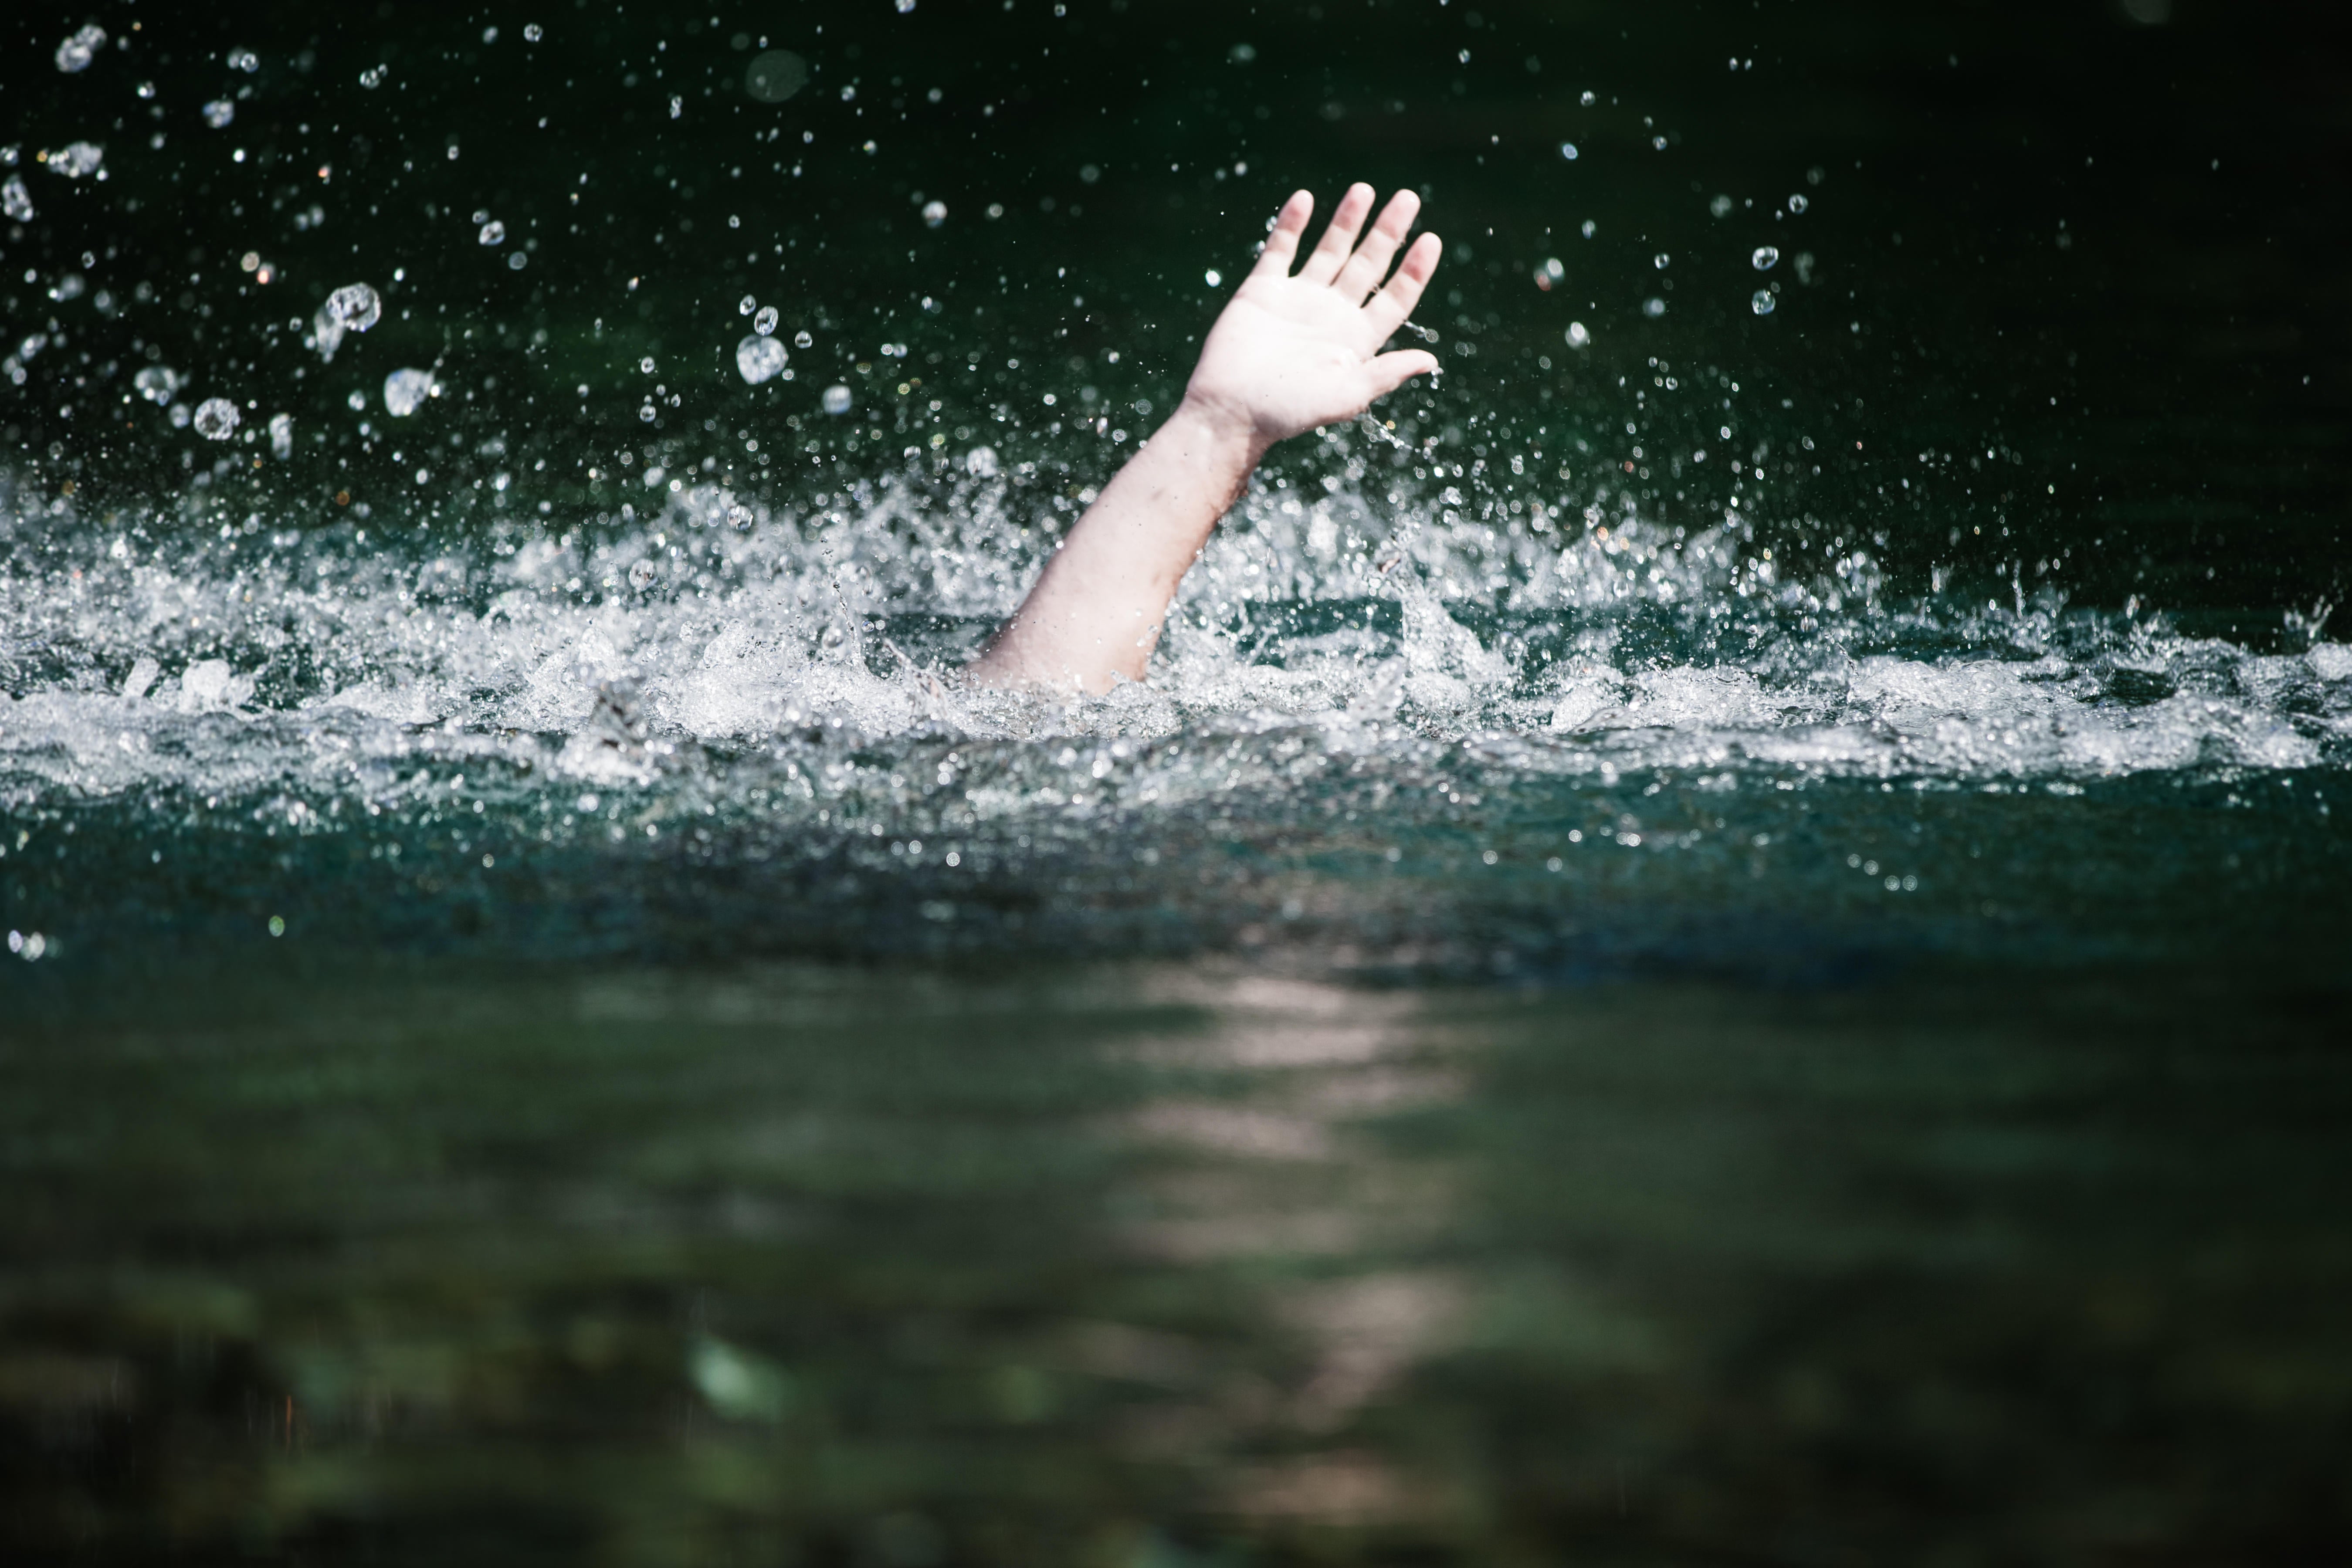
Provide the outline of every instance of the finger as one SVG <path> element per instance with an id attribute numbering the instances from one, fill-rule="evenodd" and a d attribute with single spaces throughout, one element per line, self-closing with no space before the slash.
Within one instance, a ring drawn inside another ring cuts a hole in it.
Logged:
<path id="1" fill-rule="evenodd" d="M 1327 285 L 1335 279 L 1354 247 L 1358 235 L 1377 195 L 1370 185 L 1360 183 L 1350 185 L 1333 215 L 1329 226 L 1299 273 L 1303 280 Z"/>
<path id="2" fill-rule="evenodd" d="M 1404 322 L 1419 301 L 1442 256 L 1443 244 L 1435 234 L 1424 234 L 1413 244 L 1386 286 L 1369 301 L 1363 310 L 1376 343 L 1384 342 Z"/>
<path id="3" fill-rule="evenodd" d="M 1409 190 L 1401 190 L 1395 194 L 1338 277 L 1333 288 L 1353 302 L 1360 302 L 1375 289 L 1379 287 L 1420 209 L 1420 196 Z"/>
<path id="4" fill-rule="evenodd" d="M 1315 201 L 1310 192 L 1300 190 L 1287 199 L 1278 213 L 1255 268 L 1255 273 L 1286 277 L 1296 255 L 1297 245 L 1312 215 Z"/>
<path id="5" fill-rule="evenodd" d="M 1374 389 L 1372 395 L 1374 400 L 1386 395 L 1414 377 L 1439 373 L 1441 366 L 1435 356 L 1424 351 L 1412 350 L 1395 352 L 1378 356 L 1368 363 L 1367 371 Z"/>

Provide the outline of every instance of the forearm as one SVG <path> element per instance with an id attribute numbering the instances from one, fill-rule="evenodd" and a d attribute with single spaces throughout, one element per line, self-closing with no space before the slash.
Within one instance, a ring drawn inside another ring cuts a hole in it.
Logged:
<path id="1" fill-rule="evenodd" d="M 973 675 L 986 683 L 1104 692 L 1116 677 L 1140 680 L 1179 584 L 1222 515 L 1241 494 L 1265 449 L 1252 432 L 1187 400 L 1115 477 L 1075 526 L 1016 613 L 972 665 Z"/>

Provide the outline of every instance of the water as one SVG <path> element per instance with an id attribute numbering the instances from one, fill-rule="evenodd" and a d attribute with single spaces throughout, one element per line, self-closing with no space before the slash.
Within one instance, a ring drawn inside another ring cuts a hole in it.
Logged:
<path id="1" fill-rule="evenodd" d="M 1347 29 L 1313 16 L 1006 13 L 592 17 L 493 27 L 401 16 L 320 40 L 294 13 L 155 19 L 67 74 L 49 23 L 12 57 L 26 147 L 104 146 L 81 180 L 11 175 L 1 248 L 0 1142 L 19 1202 L 0 1223 L 0 1529 L 30 1550 L 399 1558 L 936 1563 L 2315 1555 L 2342 1537 L 2339 1247 L 2346 982 L 2352 667 L 2341 633 L 2340 221 L 2297 194 L 2342 146 L 2320 14 L 2252 37 L 2224 18 L 1906 21 L 1820 7 L 1761 44 L 1738 6 L 1656 35 L 1504 5 Z M 974 689 L 957 676 L 1106 479 L 1176 404 L 1200 331 L 1289 187 L 1417 185 L 1450 254 L 1414 323 L 1446 374 L 1275 456 L 1187 578 L 1150 681 L 1093 701 Z M 233 136 L 198 123 L 234 81 Z"/>

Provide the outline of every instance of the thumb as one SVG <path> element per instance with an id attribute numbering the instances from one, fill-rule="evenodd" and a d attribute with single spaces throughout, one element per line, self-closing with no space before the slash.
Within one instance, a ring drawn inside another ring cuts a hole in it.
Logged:
<path id="1" fill-rule="evenodd" d="M 1375 399 L 1388 395 L 1415 376 L 1438 374 L 1442 368 L 1436 357 L 1423 350 L 1396 351 L 1377 356 L 1367 366 Z"/>

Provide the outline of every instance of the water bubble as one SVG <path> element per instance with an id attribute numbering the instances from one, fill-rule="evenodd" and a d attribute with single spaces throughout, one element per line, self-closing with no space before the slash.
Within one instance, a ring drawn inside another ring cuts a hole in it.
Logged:
<path id="1" fill-rule="evenodd" d="M 1229 58 L 1237 64 L 1247 64 L 1252 62 L 1257 58 L 1257 51 L 1253 44 L 1242 42 L 1233 46 L 1229 51 Z"/>
<path id="2" fill-rule="evenodd" d="M 1078 174 L 1082 183 L 1088 184 L 1097 183 L 1101 175 L 1101 171 L 1098 165 L 1088 163 L 1081 166 Z"/>
<path id="3" fill-rule="evenodd" d="M 1776 299 L 1769 289 L 1757 290 L 1752 297 L 1751 305 L 1754 313 L 1759 316 L 1769 315 L 1776 309 Z"/>
<path id="4" fill-rule="evenodd" d="M 1592 107 L 1597 101 L 1596 94 L 1592 91 L 1588 89 L 1581 92 L 1579 100 L 1581 107 Z"/>
<path id="5" fill-rule="evenodd" d="M 240 421 L 238 410 L 233 402 L 224 397 L 213 397 L 201 403 L 194 413 L 194 425 L 199 435 L 215 441 L 226 441 L 233 436 Z"/>
<path id="6" fill-rule="evenodd" d="M 1718 194 L 1710 200 L 1708 207 L 1711 216 L 1718 219 L 1727 216 L 1733 210 L 1736 204 L 1728 195 Z"/>
<path id="7" fill-rule="evenodd" d="M 750 61 L 745 77 L 745 91 L 753 100 L 765 103 L 781 103 L 792 98 L 806 85 L 809 72 L 804 59 L 789 50 L 773 49 L 757 55 Z"/>
<path id="8" fill-rule="evenodd" d="M 943 201 L 932 200 L 925 205 L 921 210 L 921 216 L 927 226 L 935 228 L 942 226 L 948 216 L 948 209 Z"/>
<path id="9" fill-rule="evenodd" d="M 54 173 L 71 178 L 79 178 L 97 172 L 103 163 L 103 148 L 99 144 L 78 140 L 62 149 L 49 152 L 46 156 L 47 166 Z"/>
<path id="10" fill-rule="evenodd" d="M 1587 219 L 1582 222 L 1580 230 L 1581 237 L 1589 239 L 1594 237 L 1597 231 L 1597 225 L 1594 220 Z"/>
<path id="11" fill-rule="evenodd" d="M 170 424 L 173 429 L 185 429 L 191 422 L 191 411 L 185 404 L 175 403 L 171 405 L 167 416 Z"/>
<path id="12" fill-rule="evenodd" d="M 365 89 L 373 89 L 381 86 L 388 74 L 388 68 L 379 65 L 362 71 L 359 78 L 360 84 Z"/>
<path id="13" fill-rule="evenodd" d="M 627 573 L 631 586 L 640 591 L 649 588 L 658 578 L 658 570 L 651 562 L 642 559 L 631 564 Z"/>
<path id="14" fill-rule="evenodd" d="M 394 417 L 407 417 L 416 413 L 428 397 L 436 395 L 438 389 L 429 370 L 401 368 L 390 374 L 383 384 L 383 396 L 387 412 Z"/>
<path id="15" fill-rule="evenodd" d="M 910 13 L 916 8 L 916 0 L 896 0 L 896 8 L 898 14 L 903 15 Z"/>
<path id="16" fill-rule="evenodd" d="M 1580 155 L 1578 147 L 1572 142 L 1562 142 L 1559 147 L 1560 155 L 1567 161 L 1576 161 Z"/>
<path id="17" fill-rule="evenodd" d="M 1534 269 L 1534 280 L 1539 290 L 1548 291 L 1565 279 L 1565 270 L 1563 263 L 1555 257 L 1546 260 Z"/>
<path id="18" fill-rule="evenodd" d="M 1807 211 L 1809 205 L 1809 199 L 1801 194 L 1792 194 L 1787 200 L 1787 208 L 1792 215 L 1801 215 Z"/>
<path id="19" fill-rule="evenodd" d="M 847 414 L 851 409 L 853 398 L 850 389 L 845 385 L 837 384 L 826 388 L 822 395 L 822 405 L 825 413 L 837 416 Z"/>
<path id="20" fill-rule="evenodd" d="M 1654 258 L 1654 268 L 1663 270 L 1670 265 L 1670 256 L 1666 253 L 1658 253 Z"/>
<path id="21" fill-rule="evenodd" d="M 67 273 L 47 289 L 48 298 L 54 301 L 64 302 L 80 297 L 86 290 L 86 280 L 79 273 Z"/>
<path id="22" fill-rule="evenodd" d="M 483 221 L 481 215 L 477 215 L 477 221 L 481 223 L 478 237 L 479 244 L 486 247 L 493 247 L 502 243 L 507 231 L 502 221 L 495 220 Z"/>
<path id="23" fill-rule="evenodd" d="M 485 27 L 482 36 L 482 41 L 485 46 L 495 45 L 500 31 L 497 26 L 492 25 Z"/>
<path id="24" fill-rule="evenodd" d="M 1769 270 L 1780 260 L 1780 253 L 1775 247 L 1764 246 L 1756 248 L 1750 257 L 1753 268 L 1759 271 Z"/>
<path id="25" fill-rule="evenodd" d="M 648 401 L 642 405 L 638 412 L 641 421 L 650 424 L 658 416 L 652 402 Z"/>
<path id="26" fill-rule="evenodd" d="M 990 203 L 985 210 L 985 216 L 992 220 L 1002 218 L 1005 210 L 1002 203 Z"/>
<path id="27" fill-rule="evenodd" d="M 281 461 L 290 459 L 293 453 L 293 421 L 290 414 L 279 413 L 272 416 L 268 424 L 268 434 L 273 457 Z"/>
<path id="28" fill-rule="evenodd" d="M 55 54 L 56 66 L 60 72 L 74 73 L 86 69 L 108 42 L 108 34 L 97 25 L 87 25 L 59 45 Z"/>
<path id="29" fill-rule="evenodd" d="M 540 41 L 543 36 L 543 31 L 541 26 L 535 23 L 526 25 L 523 30 L 523 35 L 527 41 L 533 42 Z"/>
<path id="30" fill-rule="evenodd" d="M 739 531 L 749 531 L 756 521 L 752 511 L 747 505 L 738 502 L 730 505 L 726 514 L 726 520 L 730 526 Z"/>
<path id="31" fill-rule="evenodd" d="M 27 189 L 21 176 L 11 174 L 0 186 L 0 210 L 12 221 L 21 223 L 31 221 L 37 215 Z"/>
<path id="32" fill-rule="evenodd" d="M 778 311 L 773 306 L 761 307 L 753 317 L 754 331 L 763 337 L 774 332 L 779 318 Z"/>
<path id="33" fill-rule="evenodd" d="M 646 356 L 639 361 L 639 368 L 643 374 L 652 374 L 656 367 L 656 361 L 650 356 Z"/>
<path id="34" fill-rule="evenodd" d="M 1656 319 L 1665 314 L 1666 303 L 1662 298 L 1653 297 L 1643 301 L 1642 310 L 1644 316 L 1651 319 Z"/>
<path id="35" fill-rule="evenodd" d="M 248 74 L 257 71 L 260 63 L 257 55 L 249 49 L 231 49 L 226 58 L 230 68 Z"/>
<path id="36" fill-rule="evenodd" d="M 1591 346 L 1591 335 L 1585 324 L 1580 321 L 1572 321 L 1566 330 L 1565 340 L 1570 347 L 1580 350 Z"/>
<path id="37" fill-rule="evenodd" d="M 507 265 L 510 270 L 520 271 L 528 266 L 529 258 L 525 252 L 520 249 L 508 255 Z"/>
<path id="38" fill-rule="evenodd" d="M 1662 152 L 1668 147 L 1668 138 L 1663 134 L 1653 137 L 1653 143 L 1654 149 Z"/>
<path id="39" fill-rule="evenodd" d="M 207 126 L 215 130 L 226 128 L 233 122 L 235 116 L 235 105 L 230 100 L 223 99 L 205 102 L 202 108 L 202 116 Z"/>
<path id="40" fill-rule="evenodd" d="M 682 118 L 683 107 L 683 98 L 679 95 L 672 95 L 669 100 L 669 118 L 675 121 Z"/>
<path id="41" fill-rule="evenodd" d="M 747 294 L 739 302 L 739 314 L 748 316 L 752 314 L 757 308 L 756 297 Z"/>
<path id="42" fill-rule="evenodd" d="M 784 368 L 788 356 L 784 345 L 771 336 L 754 334 L 743 337 L 737 346 L 736 358 L 739 370 L 747 384 L 756 385 L 770 380 Z"/>
<path id="43" fill-rule="evenodd" d="M 362 392 L 353 390 L 348 396 L 346 400 L 347 406 L 353 412 L 363 412 L 367 406 L 365 395 Z"/>
<path id="44" fill-rule="evenodd" d="M 803 329 L 794 335 L 794 346 L 803 350 L 810 349 L 814 345 L 812 334 Z"/>
<path id="45" fill-rule="evenodd" d="M 986 479 L 996 477 L 1001 471 L 1000 458 L 993 449 L 985 445 L 972 448 L 965 457 L 965 466 L 968 472 L 977 478 Z"/>
<path id="46" fill-rule="evenodd" d="M 167 405 L 184 382 L 177 373 L 167 367 L 151 366 L 140 370 L 133 377 L 134 387 L 142 397 L 160 406 Z"/>
<path id="47" fill-rule="evenodd" d="M 1210 268 L 1204 272 L 1204 282 L 1208 288 L 1214 289 L 1222 286 L 1222 275 L 1217 269 Z"/>

